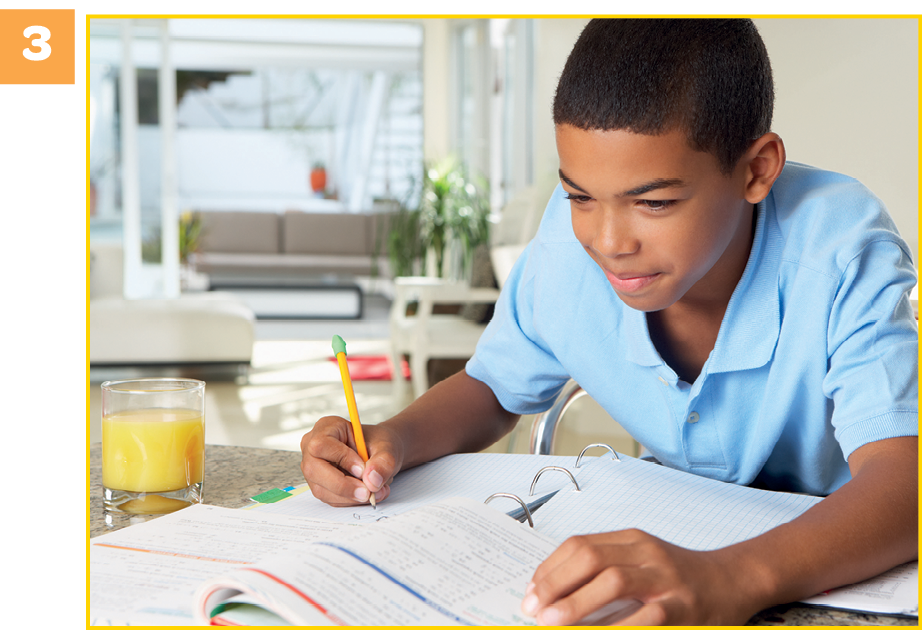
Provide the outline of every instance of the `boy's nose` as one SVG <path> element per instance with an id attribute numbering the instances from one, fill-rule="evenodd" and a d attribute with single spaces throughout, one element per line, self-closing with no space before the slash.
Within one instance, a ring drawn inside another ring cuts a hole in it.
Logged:
<path id="1" fill-rule="evenodd" d="M 598 225 L 595 236 L 592 242 L 592 246 L 600 255 L 610 258 L 636 253 L 640 247 L 640 242 L 635 236 L 628 221 L 618 217 L 613 213 L 607 213 Z"/>

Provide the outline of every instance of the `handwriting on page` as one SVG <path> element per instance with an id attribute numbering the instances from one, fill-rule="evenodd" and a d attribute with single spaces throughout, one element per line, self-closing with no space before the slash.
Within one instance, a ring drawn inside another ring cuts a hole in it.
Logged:
<path id="1" fill-rule="evenodd" d="M 334 508 L 313 497 L 308 491 L 279 502 L 257 506 L 254 510 L 329 520 L 336 522 L 374 522 L 385 516 L 392 516 L 454 496 L 463 496 L 482 502 L 492 494 L 500 491 L 514 493 L 524 498 L 528 496 L 531 482 L 538 471 L 547 465 L 572 466 L 576 458 L 571 456 L 539 456 L 519 454 L 478 453 L 449 455 L 398 474 L 392 483 L 390 496 L 374 509 L 369 505 L 347 508 Z M 537 496 L 565 487 L 568 483 L 563 475 L 543 475 L 535 490 Z"/>

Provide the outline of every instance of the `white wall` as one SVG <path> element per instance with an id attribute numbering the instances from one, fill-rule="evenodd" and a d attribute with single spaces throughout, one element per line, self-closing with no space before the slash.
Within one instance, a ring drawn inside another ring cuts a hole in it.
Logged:
<path id="1" fill-rule="evenodd" d="M 534 89 L 535 94 L 534 115 L 534 140 L 535 154 L 533 162 L 535 170 L 533 178 L 537 188 L 550 192 L 558 181 L 558 161 L 552 116 L 553 100 L 559 78 L 572 47 L 588 20 L 575 18 L 571 19 L 535 19 L 535 66 Z"/>
<path id="2" fill-rule="evenodd" d="M 773 129 L 785 140 L 788 159 L 848 174 L 860 180 L 882 199 L 893 216 L 902 235 L 911 246 L 918 267 L 918 183 L 919 163 L 918 124 L 918 22 L 914 19 L 769 19 L 755 20 L 770 55 L 776 85 L 776 105 Z"/>

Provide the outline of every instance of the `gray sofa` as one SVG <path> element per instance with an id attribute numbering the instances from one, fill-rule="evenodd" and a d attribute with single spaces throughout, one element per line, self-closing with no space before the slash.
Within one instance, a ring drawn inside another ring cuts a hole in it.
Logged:
<path id="1" fill-rule="evenodd" d="M 263 212 L 213 211 L 201 212 L 202 222 L 201 247 L 191 258 L 196 270 L 209 276 L 211 287 L 301 283 L 332 276 L 390 278 L 385 245 L 389 213 L 315 213 L 289 210 L 283 213 Z"/>

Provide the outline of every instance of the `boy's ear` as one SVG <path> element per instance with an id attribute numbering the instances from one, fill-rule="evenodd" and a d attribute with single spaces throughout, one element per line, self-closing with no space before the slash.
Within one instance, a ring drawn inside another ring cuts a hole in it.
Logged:
<path id="1" fill-rule="evenodd" d="M 768 194 L 773 184 L 782 171 L 786 160 L 785 149 L 781 138 L 777 133 L 769 132 L 760 137 L 751 144 L 743 159 L 745 166 L 745 197 L 748 202 L 755 204 L 763 200 Z"/>

